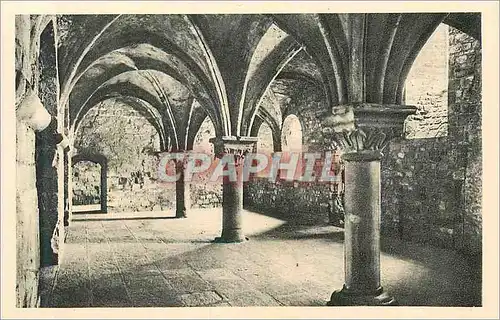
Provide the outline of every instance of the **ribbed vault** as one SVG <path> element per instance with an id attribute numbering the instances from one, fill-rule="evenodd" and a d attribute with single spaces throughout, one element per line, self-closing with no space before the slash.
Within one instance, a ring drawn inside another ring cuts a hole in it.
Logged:
<path id="1" fill-rule="evenodd" d="M 326 83 L 327 95 L 331 105 L 362 102 L 392 104 L 401 104 L 404 82 L 414 60 L 420 50 L 437 26 L 446 18 L 448 14 L 436 13 L 380 14 L 320 14 L 298 15 L 273 15 L 280 27 L 287 31 L 306 47 L 307 52 L 314 58 L 318 65 L 323 79 Z"/>
<path id="2" fill-rule="evenodd" d="M 272 88 L 275 81 L 299 81 L 322 89 L 330 106 L 349 103 L 401 104 L 405 80 L 416 56 L 439 23 L 444 22 L 478 36 L 477 15 L 471 14 L 419 13 L 370 14 L 286 14 L 264 15 L 257 14 L 237 15 L 110 15 L 58 16 L 59 41 L 58 58 L 61 104 L 69 106 L 69 118 L 73 129 L 92 105 L 111 97 L 118 97 L 132 104 L 145 104 L 150 106 L 148 113 L 154 120 L 155 128 L 172 142 L 172 148 L 182 150 L 190 148 L 197 129 L 207 115 L 213 122 L 217 136 L 247 136 L 255 132 L 254 123 L 265 121 L 273 130 L 281 126 L 282 117 Z"/>

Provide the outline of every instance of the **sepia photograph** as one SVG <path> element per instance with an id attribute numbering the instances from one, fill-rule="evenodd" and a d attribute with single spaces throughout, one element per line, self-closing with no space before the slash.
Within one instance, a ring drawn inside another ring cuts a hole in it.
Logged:
<path id="1" fill-rule="evenodd" d="M 17 315 L 66 318 L 98 310 L 93 316 L 150 318 L 159 313 L 161 317 L 235 318 L 296 317 L 401 317 L 408 306 L 414 317 L 425 317 L 431 310 L 455 317 L 474 317 L 479 310 L 498 317 L 498 202 L 488 207 L 485 201 L 498 200 L 498 24 L 498 3 L 437 6 L 429 2 L 409 10 L 401 3 L 348 7 L 325 1 L 307 8 L 282 2 L 265 8 L 266 3 L 217 2 L 217 6 L 160 2 L 141 7 L 140 2 L 109 2 L 106 8 L 96 2 L 38 4 L 37 9 L 2 0 L 2 11 L 9 5 L 8 23 L 2 12 L 2 98 L 2 283 L 8 278 L 10 286 L 2 286 L 2 310 L 7 302 Z M 484 39 L 493 35 L 495 47 L 488 49 Z M 484 187 L 491 187 L 489 199 Z"/>

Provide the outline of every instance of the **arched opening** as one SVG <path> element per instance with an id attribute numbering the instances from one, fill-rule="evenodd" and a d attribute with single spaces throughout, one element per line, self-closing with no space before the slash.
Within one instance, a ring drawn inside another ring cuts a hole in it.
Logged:
<path id="1" fill-rule="evenodd" d="M 159 183 L 157 175 L 157 153 L 160 149 L 160 139 L 158 131 L 145 116 L 125 101 L 117 99 L 108 99 L 92 107 L 84 117 L 75 134 L 74 145 L 74 153 L 84 155 L 102 155 L 107 161 L 106 175 L 107 181 L 107 211 L 111 213 L 128 212 L 163 211 L 172 208 L 175 201 L 174 185 Z"/>
<path id="2" fill-rule="evenodd" d="M 274 152 L 275 148 L 273 140 L 273 133 L 271 127 L 265 122 L 263 122 L 260 127 L 257 134 L 258 139 L 257 144 L 257 152 L 263 154 L 270 154 Z"/>
<path id="3" fill-rule="evenodd" d="M 289 114 L 285 119 L 282 126 L 281 137 L 282 159 L 287 162 L 297 156 L 299 157 L 297 164 L 294 180 L 301 175 L 303 170 L 301 158 L 302 158 L 303 144 L 303 139 L 302 126 L 300 121 L 298 117 L 293 114 Z M 280 179 L 287 179 L 287 170 L 279 170 L 279 175 Z"/>
<path id="4" fill-rule="evenodd" d="M 83 156 L 73 157 L 72 170 L 72 210 L 74 212 L 94 212 L 107 213 L 107 164 L 104 157 L 102 157 L 90 160 Z"/>
<path id="5" fill-rule="evenodd" d="M 448 83 L 449 73 L 448 69 L 449 59 L 449 29 L 448 25 L 441 23 L 436 29 L 417 56 L 408 75 L 405 85 L 405 104 L 417 106 L 418 110 L 416 114 L 408 118 L 405 124 L 405 137 L 409 139 L 442 137 L 448 135 Z"/>
<path id="6" fill-rule="evenodd" d="M 203 152 L 209 154 L 214 154 L 214 149 L 213 145 L 209 140 L 215 136 L 215 128 L 211 119 L 207 116 L 199 128 L 195 136 L 193 144 L 193 151 L 198 152 Z"/>
<path id="7" fill-rule="evenodd" d="M 302 134 L 302 126 L 300 121 L 298 117 L 293 114 L 289 114 L 283 122 L 281 138 L 282 146 L 282 151 L 285 152 L 298 152 L 298 153 L 302 152 L 303 135 Z"/>
<path id="8" fill-rule="evenodd" d="M 209 180 L 211 171 L 209 170 L 196 175 L 196 180 L 191 183 L 191 203 L 193 208 L 208 208 L 219 207 L 222 202 L 222 188 L 220 184 L 211 182 Z M 213 158 L 214 152 L 214 145 L 210 141 L 210 139 L 216 136 L 215 131 L 215 127 L 209 117 L 206 117 L 195 136 L 193 144 L 193 152 L 207 154 Z"/>

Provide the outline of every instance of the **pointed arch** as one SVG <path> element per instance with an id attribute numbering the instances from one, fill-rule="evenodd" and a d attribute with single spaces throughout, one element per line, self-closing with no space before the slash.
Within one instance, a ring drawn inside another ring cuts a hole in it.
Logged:
<path id="1" fill-rule="evenodd" d="M 252 124 L 266 92 L 269 88 L 272 82 L 279 74 L 286 64 L 296 56 L 303 49 L 292 37 L 288 36 L 266 56 L 252 78 L 248 80 L 249 89 L 247 95 L 243 97 L 242 104 L 240 107 L 242 112 L 241 127 L 242 135 L 249 135 L 252 127 Z"/>

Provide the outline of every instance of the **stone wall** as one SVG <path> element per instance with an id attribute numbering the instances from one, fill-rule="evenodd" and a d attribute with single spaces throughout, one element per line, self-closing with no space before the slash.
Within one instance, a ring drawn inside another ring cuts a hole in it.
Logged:
<path id="1" fill-rule="evenodd" d="M 293 224 L 331 224 L 339 226 L 343 225 L 343 213 L 339 209 L 336 196 L 338 185 L 334 184 L 310 182 L 288 181 L 279 180 L 275 182 L 271 182 L 266 178 L 255 178 L 244 185 L 244 205 L 248 208 L 264 214 L 273 216 Z"/>
<path id="2" fill-rule="evenodd" d="M 222 184 L 206 184 L 198 183 L 196 184 L 190 184 L 191 192 L 191 202 L 192 208 L 213 208 L 222 206 Z"/>
<path id="3" fill-rule="evenodd" d="M 213 208 L 222 206 L 222 185 L 209 182 L 209 174 L 199 174 L 196 183 L 190 183 L 191 195 L 191 206 L 194 208 Z M 208 141 L 215 136 L 215 129 L 211 120 L 207 117 L 200 127 L 195 137 L 193 147 L 193 152 L 197 152 L 207 154 L 214 154 L 214 149 L 213 144 Z"/>
<path id="4" fill-rule="evenodd" d="M 480 42 L 455 29 L 450 30 L 450 89 L 449 102 L 451 111 L 449 113 L 449 129 L 450 141 L 457 153 L 456 165 L 462 168 L 463 178 L 463 233 L 462 250 L 480 253 L 482 242 L 482 131 L 482 115 L 481 46 Z"/>
<path id="5" fill-rule="evenodd" d="M 41 74 L 39 55 L 39 38 L 43 28 L 51 20 L 35 15 L 17 15 L 15 19 L 15 48 L 16 98 L 15 102 L 16 114 L 16 239 L 16 307 L 36 307 L 39 303 L 38 285 L 40 262 L 40 233 L 36 168 L 35 156 L 36 134 L 33 126 L 29 127 L 29 119 L 21 119 L 18 108 L 22 105 L 32 110 L 33 104 L 26 105 L 26 98 L 33 89 L 35 94 L 39 94 L 37 85 Z"/>
<path id="6" fill-rule="evenodd" d="M 157 183 L 157 165 L 158 161 L 155 151 L 159 151 L 159 136 L 155 129 L 144 116 L 130 106 L 114 99 L 110 99 L 92 108 L 85 116 L 75 135 L 74 154 L 83 155 L 99 155 L 107 159 L 107 182 L 108 212 L 161 210 L 170 206 L 175 198 L 164 184 Z M 96 193 L 94 189 L 85 191 L 78 187 L 78 181 L 91 181 L 95 173 L 89 170 L 83 172 L 76 166 L 73 170 L 73 203 L 78 204 L 78 198 L 90 198 Z M 80 174 L 79 178 L 75 180 L 75 174 Z"/>
<path id="7" fill-rule="evenodd" d="M 430 138 L 446 136 L 448 132 L 448 55 L 449 48 L 448 41 L 449 26 L 441 23 L 425 44 L 415 60 L 409 73 L 405 85 L 405 103 L 408 105 L 415 105 L 418 109 L 416 115 L 410 116 L 405 123 L 406 138 L 410 139 L 421 138 Z"/>
<path id="8" fill-rule="evenodd" d="M 55 140 L 55 134 L 64 132 L 63 128 L 65 112 L 59 105 L 59 83 L 58 79 L 56 50 L 57 44 L 57 35 L 52 21 L 40 32 L 38 67 L 39 79 L 37 83 L 39 97 L 44 106 L 52 117 L 53 121 L 47 128 L 36 135 L 35 154 L 38 197 L 39 219 L 40 228 L 41 262 L 43 266 L 57 265 L 62 255 L 64 236 L 64 153 Z"/>
<path id="9" fill-rule="evenodd" d="M 17 165 L 16 170 L 16 212 L 17 222 L 16 227 L 17 241 L 16 245 L 17 253 L 16 263 L 17 267 L 16 292 L 16 301 L 18 307 L 33 307 L 37 305 L 38 295 L 38 270 L 40 265 L 38 203 L 37 197 L 34 154 L 35 146 L 35 136 L 34 131 L 23 122 L 17 120 L 16 125 L 16 142 L 17 146 L 16 161 Z"/>
<path id="10" fill-rule="evenodd" d="M 108 160 L 107 189 L 108 212 L 135 211 L 169 211 L 175 209 L 175 184 L 158 181 L 158 165 L 160 158 L 154 153 L 159 151 L 159 137 L 153 126 L 137 111 L 130 106 L 115 100 L 109 100 L 92 108 L 84 118 L 75 138 L 75 144 L 76 154 L 96 154 L 104 156 Z M 191 204 L 193 208 L 207 208 L 220 206 L 222 201 L 222 190 L 220 185 L 209 183 L 203 180 L 190 184 L 191 192 Z M 73 204 L 79 203 L 79 199 L 96 197 L 96 189 L 79 186 L 81 181 L 92 181 L 96 179 L 96 175 L 91 171 L 81 171 L 74 167 L 73 172 Z M 213 154 L 213 146 L 208 140 L 216 135 L 212 122 L 207 118 L 201 126 L 195 138 L 194 145 L 194 151 Z M 79 175 L 78 179 L 75 178 L 75 173 Z"/>
<path id="11" fill-rule="evenodd" d="M 100 164 L 89 161 L 80 161 L 73 166 L 73 205 L 87 205 L 98 204 L 100 203 L 101 185 L 101 168 Z"/>
<path id="12" fill-rule="evenodd" d="M 383 233 L 405 239 L 459 250 L 471 254 L 479 254 L 481 250 L 481 189 L 482 185 L 481 150 L 481 50 L 479 42 L 450 26 L 449 35 L 449 79 L 448 102 L 448 137 L 429 139 L 398 140 L 391 142 L 382 166 L 383 170 L 382 175 L 382 229 Z"/>
<path id="13" fill-rule="evenodd" d="M 338 188 L 337 184 L 330 185 L 325 183 L 292 181 L 288 181 L 278 178 L 276 183 L 272 182 L 263 174 L 259 174 L 244 185 L 244 205 L 248 208 L 264 214 L 269 214 L 293 223 L 318 224 L 334 224 L 340 226 L 343 222 L 343 217 L 337 202 L 339 200 L 332 191 Z M 300 123 L 301 133 L 295 127 L 291 132 L 286 124 L 282 133 L 282 150 L 309 152 L 321 152 L 332 149 L 332 141 L 322 134 L 321 122 L 324 116 L 329 112 L 327 103 L 321 88 L 302 81 L 290 80 L 281 80 L 275 82 L 271 88 L 274 99 L 270 100 L 280 104 L 283 119 L 293 119 L 292 115 L 296 116 Z M 264 127 L 258 134 L 259 142 L 256 151 L 269 151 L 273 143 L 270 129 Z M 297 145 L 298 141 L 294 141 L 294 136 L 302 136 L 302 145 Z M 335 156 L 334 161 L 338 166 L 339 158 Z M 287 147 L 287 140 L 292 140 L 291 145 Z M 279 176 L 284 178 L 285 174 Z"/>

